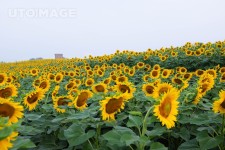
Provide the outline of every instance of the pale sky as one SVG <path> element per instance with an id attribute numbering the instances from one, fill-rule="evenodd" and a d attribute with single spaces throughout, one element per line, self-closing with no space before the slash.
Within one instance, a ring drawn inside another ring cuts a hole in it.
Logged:
<path id="1" fill-rule="evenodd" d="M 114 53 L 117 49 L 122 50 L 127 50 L 144 51 L 149 48 L 156 49 L 163 47 L 177 46 L 181 46 L 188 42 L 213 42 L 221 40 L 225 40 L 225 0 L 132 0 L 41 0 L 0 0 L 0 61 L 6 61 L 4 62 L 26 60 L 39 57 L 46 58 L 54 58 L 54 53 L 63 53 L 66 58 L 78 57 L 82 58 L 90 54 L 95 56 Z M 39 12 L 47 9 L 47 16 L 43 16 Z M 64 9 L 67 17 L 59 15 Z M 52 14 L 54 10 L 57 14 Z M 71 10 L 73 14 L 69 14 Z"/>

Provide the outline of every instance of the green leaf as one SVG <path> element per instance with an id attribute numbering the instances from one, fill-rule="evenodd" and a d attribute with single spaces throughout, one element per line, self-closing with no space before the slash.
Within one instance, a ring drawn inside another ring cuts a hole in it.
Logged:
<path id="1" fill-rule="evenodd" d="M 68 129 L 64 131 L 64 135 L 68 141 L 70 146 L 70 147 L 82 144 L 83 143 L 95 135 L 95 131 L 91 130 L 86 133 L 85 134 L 85 130 L 81 125 L 77 124 L 72 124 L 74 125 L 71 125 Z"/>
<path id="2" fill-rule="evenodd" d="M 147 131 L 146 133 L 149 137 L 153 137 L 160 136 L 164 133 L 166 132 L 166 128 L 161 126 L 158 126 L 158 127 L 150 131 Z"/>
<path id="3" fill-rule="evenodd" d="M 126 133 L 122 134 L 122 135 L 120 139 L 121 142 L 125 142 L 126 144 L 126 146 L 128 146 L 136 141 L 138 141 L 139 137 L 133 134 L 129 133 Z"/>
<path id="4" fill-rule="evenodd" d="M 197 139 L 194 139 L 187 141 L 181 144 L 178 148 L 178 150 L 200 150 L 200 148 L 197 141 L 195 140 Z"/>
<path id="5" fill-rule="evenodd" d="M 186 128 L 182 127 L 180 130 L 180 132 L 178 133 L 182 139 L 185 139 L 183 140 L 188 141 L 190 138 L 190 134 L 188 130 Z"/>
<path id="6" fill-rule="evenodd" d="M 129 111 L 129 114 L 136 116 L 142 116 L 142 112 L 138 111 Z"/>
<path id="7" fill-rule="evenodd" d="M 43 114 L 39 115 L 41 114 L 25 114 L 25 118 L 32 121 L 33 120 L 38 120 L 43 116 L 45 115 Z"/>
<path id="8" fill-rule="evenodd" d="M 150 150 L 166 150 L 169 149 L 162 144 L 158 142 L 153 142 L 155 143 L 151 143 L 150 148 Z"/>
<path id="9" fill-rule="evenodd" d="M 198 133 L 196 138 L 199 143 L 201 149 L 210 149 L 216 147 L 222 142 L 223 142 L 223 136 L 219 135 L 221 136 L 211 137 L 209 136 L 207 132 L 200 132 Z"/>
<path id="10" fill-rule="evenodd" d="M 119 145 L 123 144 L 120 142 L 120 137 L 121 137 L 120 133 L 115 130 L 111 130 L 113 131 L 110 131 L 104 134 L 103 137 L 105 140 L 110 141 L 111 144 Z"/>
<path id="11" fill-rule="evenodd" d="M 13 131 L 14 130 L 10 127 L 5 127 L 1 129 L 0 132 L 0 140 L 4 139 L 10 135 Z"/>
<path id="12" fill-rule="evenodd" d="M 13 143 L 13 148 L 9 150 L 13 150 L 24 149 L 33 148 L 37 146 L 29 139 L 25 139 L 21 137 L 18 137 Z"/>
<path id="13" fill-rule="evenodd" d="M 127 127 L 135 127 L 139 128 L 141 126 L 142 122 L 142 118 L 139 116 L 137 116 L 129 115 L 129 119 L 127 123 Z"/>

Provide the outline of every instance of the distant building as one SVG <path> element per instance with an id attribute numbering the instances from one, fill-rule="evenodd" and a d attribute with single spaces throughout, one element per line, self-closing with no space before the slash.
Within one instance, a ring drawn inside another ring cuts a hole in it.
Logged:
<path id="1" fill-rule="evenodd" d="M 59 59 L 64 58 L 63 55 L 64 54 L 55 54 L 55 59 Z"/>

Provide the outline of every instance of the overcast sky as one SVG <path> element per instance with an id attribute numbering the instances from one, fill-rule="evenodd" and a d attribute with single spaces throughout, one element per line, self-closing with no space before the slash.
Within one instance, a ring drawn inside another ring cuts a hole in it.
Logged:
<path id="1" fill-rule="evenodd" d="M 26 60 L 39 57 L 46 58 L 54 58 L 54 53 L 63 53 L 67 58 L 88 56 L 90 54 L 94 56 L 114 53 L 117 49 L 122 50 L 127 50 L 144 51 L 149 48 L 154 49 L 172 46 L 180 46 L 188 42 L 214 42 L 220 40 L 225 40 L 225 0 L 132 0 L 42 0 L 0 0 L 0 61 L 13 61 Z"/>

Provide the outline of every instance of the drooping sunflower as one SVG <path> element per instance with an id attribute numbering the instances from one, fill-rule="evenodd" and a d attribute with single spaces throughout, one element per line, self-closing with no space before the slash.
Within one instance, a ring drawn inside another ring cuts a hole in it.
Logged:
<path id="1" fill-rule="evenodd" d="M 0 86 L 5 84 L 7 80 L 7 74 L 5 73 L 0 73 Z"/>
<path id="2" fill-rule="evenodd" d="M 126 97 L 125 99 L 123 94 L 121 95 L 109 97 L 106 97 L 104 100 L 100 101 L 100 103 L 101 109 L 100 107 L 101 112 L 102 120 L 109 120 L 107 121 L 115 120 L 115 114 L 119 112 L 123 109 L 124 109 L 125 105 Z"/>
<path id="3" fill-rule="evenodd" d="M 15 141 L 17 136 L 18 136 L 18 132 L 12 132 L 9 136 L 5 138 L 0 140 L 0 146 L 1 150 L 7 150 L 13 147 L 12 141 Z"/>
<path id="4" fill-rule="evenodd" d="M 10 85 L 7 85 L 4 87 L 0 89 L 0 99 L 9 99 L 11 97 L 17 96 L 18 92 L 16 86 L 12 84 L 8 84 Z"/>
<path id="5" fill-rule="evenodd" d="M 145 94 L 147 96 L 153 96 L 154 88 L 155 87 L 153 83 L 145 83 L 147 84 L 143 84 L 142 89 L 142 90 Z"/>
<path id="6" fill-rule="evenodd" d="M 43 99 L 45 96 L 44 94 L 46 93 L 41 89 L 36 89 L 36 90 L 29 93 L 24 97 L 23 102 L 26 107 L 28 107 L 29 111 L 30 111 L 36 108 L 37 105 L 39 101 Z"/>
<path id="7" fill-rule="evenodd" d="M 86 108 L 87 106 L 87 100 L 92 97 L 93 93 L 88 90 L 82 90 L 78 92 L 78 96 L 75 98 L 74 103 L 75 108 L 79 109 L 77 110 L 82 110 Z"/>
<path id="8" fill-rule="evenodd" d="M 93 78 L 88 78 L 87 80 L 86 78 L 85 85 L 88 86 L 92 86 L 94 83 L 95 82 Z"/>
<path id="9" fill-rule="evenodd" d="M 225 114 L 225 91 L 223 90 L 221 90 L 219 94 L 219 98 L 220 97 L 218 100 L 214 101 L 213 106 L 213 110 L 215 113 L 219 113 L 218 112 L 222 114 Z"/>
<path id="10" fill-rule="evenodd" d="M 175 126 L 175 121 L 177 121 L 176 117 L 178 113 L 178 105 L 179 103 L 177 99 L 179 98 L 179 92 L 176 90 L 171 90 L 169 91 L 163 95 L 162 99 L 160 100 L 160 104 L 156 105 L 155 106 L 153 112 L 154 110 L 154 115 L 160 120 L 163 126 L 166 125 L 167 128 L 169 129 Z"/>
<path id="11" fill-rule="evenodd" d="M 107 91 L 107 85 L 103 83 L 99 83 L 92 86 L 92 91 L 95 93 L 101 92 L 106 93 Z"/>
<path id="12" fill-rule="evenodd" d="M 3 100 L 1 101 L 0 99 L 0 117 L 8 117 L 9 119 L 9 124 L 18 122 L 18 118 L 19 119 L 23 117 L 23 106 L 22 106 L 18 103 L 7 100 Z"/>
<path id="13" fill-rule="evenodd" d="M 153 97 L 156 98 L 157 98 L 166 93 L 172 89 L 173 89 L 173 86 L 171 84 L 167 83 L 160 83 L 154 88 Z"/>
<path id="14" fill-rule="evenodd" d="M 117 82 L 115 86 L 114 85 L 114 89 L 118 92 L 122 93 L 126 93 L 127 95 L 127 99 L 131 99 L 132 98 L 134 93 L 136 90 L 134 86 L 131 82 L 124 82 L 120 83 L 122 82 Z"/>
<path id="15" fill-rule="evenodd" d="M 62 106 L 72 106 L 73 97 L 70 95 L 66 95 L 68 96 L 63 96 L 55 97 L 53 100 L 53 106 L 56 111 L 60 113 L 62 113 L 66 112 L 66 109 L 62 108 L 59 107 Z"/>

